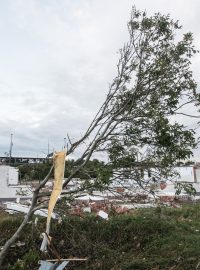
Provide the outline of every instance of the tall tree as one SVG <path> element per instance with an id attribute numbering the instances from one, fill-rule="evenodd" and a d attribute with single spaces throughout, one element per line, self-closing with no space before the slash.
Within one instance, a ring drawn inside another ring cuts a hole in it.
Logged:
<path id="1" fill-rule="evenodd" d="M 113 83 L 117 90 L 109 104 L 110 114 L 114 116 L 113 126 L 116 122 L 116 127 L 107 138 L 107 146 L 111 162 L 113 166 L 116 170 L 121 169 L 118 173 L 124 177 L 123 172 L 142 185 L 142 179 L 138 173 L 137 166 L 148 169 L 148 166 L 155 166 L 153 171 L 155 179 L 161 175 L 168 177 L 171 175 L 171 168 L 176 164 L 177 160 L 189 159 L 192 154 L 192 149 L 196 146 L 194 130 L 188 128 L 174 119 L 176 115 L 195 116 L 184 113 L 184 106 L 191 107 L 199 106 L 199 95 L 196 90 L 197 85 L 193 78 L 190 66 L 191 57 L 197 52 L 193 45 L 193 38 L 191 33 L 186 33 L 178 41 L 176 35 L 181 28 L 177 21 L 171 20 L 169 15 L 165 16 L 158 13 L 149 18 L 146 13 L 138 11 L 134 8 L 132 12 L 131 20 L 128 24 L 130 39 L 121 51 L 121 57 L 118 66 L 118 76 Z"/>
<path id="2" fill-rule="evenodd" d="M 197 52 L 193 45 L 193 38 L 191 33 L 184 34 L 179 40 L 175 35 L 181 28 L 178 22 L 171 19 L 169 15 L 165 16 L 158 13 L 148 18 L 146 12 L 141 12 L 133 8 L 131 14 L 131 18 L 128 24 L 129 40 L 120 51 L 120 57 L 117 66 L 117 75 L 110 86 L 106 99 L 81 139 L 73 143 L 68 136 L 70 146 L 68 150 L 69 155 L 81 145 L 85 146 L 79 159 L 74 163 L 74 167 L 64 184 L 65 187 L 79 170 L 83 171 L 85 166 L 95 153 L 102 152 L 108 156 L 108 163 L 98 167 L 98 176 L 96 182 L 87 180 L 76 192 L 90 188 L 94 185 L 96 188 L 109 185 L 110 181 L 116 178 L 121 179 L 128 178 L 142 186 L 144 185 L 143 171 L 153 167 L 153 172 L 154 181 L 160 178 L 160 174 L 171 177 L 173 167 L 177 160 L 189 158 L 192 154 L 192 149 L 196 146 L 194 130 L 190 129 L 174 120 L 176 115 L 185 113 L 183 109 L 187 106 L 199 106 L 200 97 L 196 90 L 197 86 L 193 78 L 190 66 L 191 57 Z M 9 248 L 20 235 L 24 227 L 31 218 L 34 212 L 40 205 L 38 199 L 44 196 L 48 196 L 51 194 L 42 190 L 49 178 L 50 173 L 34 191 L 31 207 L 23 222 L 14 235 L 5 244 L 0 254 L 0 265 L 2 264 Z"/>

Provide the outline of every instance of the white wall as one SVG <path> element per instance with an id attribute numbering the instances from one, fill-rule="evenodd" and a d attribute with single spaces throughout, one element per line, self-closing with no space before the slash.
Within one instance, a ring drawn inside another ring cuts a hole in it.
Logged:
<path id="1" fill-rule="evenodd" d="M 18 185 L 18 171 L 16 168 L 4 165 L 0 165 L 0 200 L 5 199 L 9 199 L 13 198 L 22 197 L 22 195 L 18 195 L 19 192 L 21 191 L 26 193 L 28 194 L 24 197 L 31 197 L 30 186 L 20 185 Z"/>
<path id="2" fill-rule="evenodd" d="M 192 165 L 191 167 L 189 166 L 187 167 L 176 167 L 176 171 L 181 175 L 175 180 L 179 181 L 184 182 L 194 182 L 194 171 Z"/>
<path id="3" fill-rule="evenodd" d="M 18 169 L 13 167 L 8 167 L 8 172 L 9 176 L 8 183 L 10 185 L 18 185 L 19 175 Z"/>
<path id="4" fill-rule="evenodd" d="M 199 169 L 195 170 L 197 178 L 197 183 L 193 182 L 195 181 L 194 171 L 193 166 L 188 166 L 186 167 L 176 167 L 176 171 L 181 175 L 176 177 L 173 182 L 169 181 L 167 181 L 167 185 L 165 189 L 159 191 L 159 193 L 165 195 L 163 194 L 170 195 L 174 195 L 176 191 L 174 183 L 177 182 L 184 182 L 191 183 L 198 193 L 199 191 L 200 193 L 200 171 Z"/>

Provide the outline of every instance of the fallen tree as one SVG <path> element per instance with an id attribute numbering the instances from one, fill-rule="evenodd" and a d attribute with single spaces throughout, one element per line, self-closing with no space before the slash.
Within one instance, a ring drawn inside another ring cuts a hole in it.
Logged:
<path id="1" fill-rule="evenodd" d="M 191 33 L 184 34 L 179 40 L 175 39 L 175 35 L 181 28 L 177 22 L 170 19 L 169 15 L 156 14 L 149 18 L 145 12 L 141 12 L 133 8 L 131 14 L 131 18 L 128 24 L 129 40 L 120 51 L 120 57 L 117 66 L 117 75 L 111 84 L 105 100 L 83 136 L 73 143 L 68 135 L 69 148 L 67 152 L 68 156 L 81 146 L 82 154 L 76 162 L 63 186 L 66 187 L 77 172 L 84 169 L 89 160 L 97 153 L 104 153 L 109 161 L 98 169 L 98 176 L 94 182 L 87 179 L 74 193 L 91 188 L 108 188 L 110 182 L 116 179 L 129 179 L 144 188 L 146 184 L 143 176 L 145 172 L 152 168 L 151 177 L 155 183 L 161 176 L 173 177 L 173 168 L 178 160 L 189 159 L 192 154 L 192 150 L 197 144 L 195 138 L 195 128 L 189 129 L 175 119 L 177 115 L 181 115 L 198 118 L 200 116 L 187 113 L 183 108 L 194 108 L 199 106 L 200 97 L 196 90 L 197 85 L 193 78 L 190 66 L 192 56 L 197 52 L 193 45 L 193 38 Z M 24 220 L 16 232 L 5 244 L 0 254 L 0 267 L 10 247 L 22 233 L 24 226 L 30 221 L 33 214 L 40 206 L 40 199 L 45 196 L 50 196 L 50 192 L 41 192 L 48 179 L 53 168 L 52 166 L 50 172 L 34 191 L 30 209 Z M 66 196 L 72 192 L 65 192 Z"/>

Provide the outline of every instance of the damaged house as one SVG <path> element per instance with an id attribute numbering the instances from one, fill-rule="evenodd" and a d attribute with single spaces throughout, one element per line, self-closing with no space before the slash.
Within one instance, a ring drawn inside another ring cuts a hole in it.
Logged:
<path id="1" fill-rule="evenodd" d="M 32 197 L 31 188 L 30 186 L 26 185 L 20 185 L 19 182 L 19 175 L 18 170 L 17 168 L 6 165 L 0 165 L 0 199 L 1 201 L 10 200 L 14 200 L 19 197 L 29 198 Z"/>

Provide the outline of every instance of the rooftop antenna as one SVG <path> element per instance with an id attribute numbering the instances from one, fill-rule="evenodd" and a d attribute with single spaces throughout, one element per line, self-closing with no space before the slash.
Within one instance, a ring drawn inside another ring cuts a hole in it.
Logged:
<path id="1" fill-rule="evenodd" d="M 11 163 L 12 152 L 13 142 L 13 135 L 11 132 L 11 139 L 10 143 L 9 156 L 9 166 Z"/>

